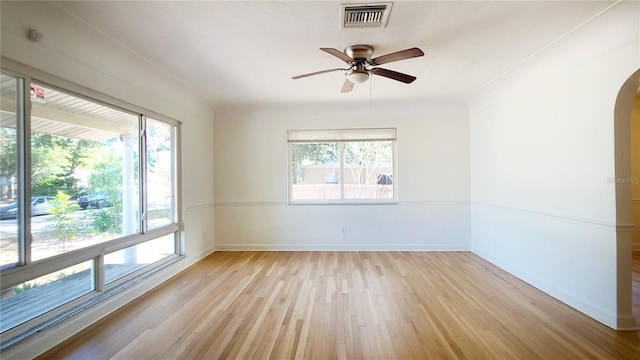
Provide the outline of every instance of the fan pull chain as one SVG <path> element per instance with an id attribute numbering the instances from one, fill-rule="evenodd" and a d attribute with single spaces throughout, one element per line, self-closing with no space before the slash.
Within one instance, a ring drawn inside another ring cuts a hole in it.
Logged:
<path id="1" fill-rule="evenodd" d="M 372 86 L 373 76 L 370 76 L 369 78 L 370 90 L 369 88 L 370 92 L 370 107 L 372 107 Z"/>

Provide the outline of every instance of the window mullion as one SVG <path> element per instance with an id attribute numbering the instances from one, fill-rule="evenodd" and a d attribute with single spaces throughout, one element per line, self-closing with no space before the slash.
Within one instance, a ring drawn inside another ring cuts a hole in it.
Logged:
<path id="1" fill-rule="evenodd" d="M 30 263 L 32 258 L 31 245 L 32 241 L 31 230 L 31 200 L 31 150 L 30 141 L 31 137 L 30 116 L 31 112 L 30 89 L 27 85 L 31 83 L 30 79 L 18 78 L 17 85 L 17 112 L 16 117 L 18 130 L 17 133 L 17 160 L 18 208 L 19 212 L 16 215 L 18 226 L 19 255 L 21 265 L 25 265 Z"/>
<path id="2" fill-rule="evenodd" d="M 148 196 L 147 191 L 147 136 L 148 138 L 146 116 L 142 115 L 140 117 L 140 122 L 139 161 L 139 178 L 140 208 L 142 216 L 140 217 L 141 223 L 141 229 L 142 233 L 146 233 L 148 230 L 148 209 L 147 200 Z"/>
<path id="3" fill-rule="evenodd" d="M 398 198 L 398 190 L 397 179 L 398 181 L 397 170 L 398 159 L 397 150 L 397 142 L 393 140 L 392 145 L 392 157 L 393 161 L 392 174 L 392 185 L 393 197 L 397 202 Z"/>
<path id="4" fill-rule="evenodd" d="M 340 200 L 344 200 L 345 199 L 344 192 L 344 142 L 340 142 L 338 143 L 339 147 L 340 169 L 339 179 L 340 191 Z"/>
<path id="5" fill-rule="evenodd" d="M 177 199 L 179 199 L 177 192 L 178 177 L 176 171 L 178 167 L 177 155 L 177 151 L 174 151 L 171 157 L 172 180 L 171 183 L 171 211 L 170 215 L 172 223 L 182 222 L 178 220 L 178 209 L 180 208 L 177 203 Z M 179 149 L 178 143 L 177 126 L 172 126 L 171 141 L 171 149 Z"/>
<path id="6" fill-rule="evenodd" d="M 93 267 L 94 285 L 94 289 L 99 292 L 103 292 L 105 287 L 105 264 L 104 257 L 105 253 L 103 249 L 100 255 L 94 258 Z"/>

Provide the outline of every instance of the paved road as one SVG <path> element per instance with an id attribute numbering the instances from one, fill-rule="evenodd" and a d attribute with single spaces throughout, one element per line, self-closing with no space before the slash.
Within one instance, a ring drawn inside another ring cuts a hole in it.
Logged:
<path id="1" fill-rule="evenodd" d="M 48 232 L 53 230 L 55 225 L 51 215 L 44 215 L 42 216 L 35 216 L 31 218 L 31 223 L 32 233 Z M 7 220 L 0 220 L 0 237 L 5 236 L 17 234 L 17 219 L 9 219 Z M 92 221 L 97 210 L 87 210 L 83 211 L 77 211 L 69 215 L 81 223 L 89 223 Z"/>

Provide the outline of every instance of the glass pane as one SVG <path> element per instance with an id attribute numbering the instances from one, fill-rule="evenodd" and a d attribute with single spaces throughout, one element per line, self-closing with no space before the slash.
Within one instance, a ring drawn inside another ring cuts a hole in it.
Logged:
<path id="1" fill-rule="evenodd" d="M 0 99 L 1 103 L 0 110 L 0 267 L 17 264 L 20 260 L 20 249 L 18 239 L 17 211 L 19 206 L 16 200 L 18 194 L 17 171 L 17 116 L 18 104 L 17 100 L 18 88 L 18 80 L 11 76 L 0 73 Z"/>
<path id="2" fill-rule="evenodd" d="M 92 267 L 93 261 L 87 261 L 59 271 L 25 282 L 7 289 L 3 289 L 0 304 L 2 311 L 2 320 L 0 324 L 0 333 L 5 331 L 56 308 L 94 290 L 94 277 Z"/>
<path id="3" fill-rule="evenodd" d="M 291 143 L 292 166 L 291 170 L 292 178 L 292 200 L 337 200 L 341 198 L 340 191 L 340 168 L 338 143 Z"/>
<path id="4" fill-rule="evenodd" d="M 148 205 L 147 212 L 147 228 L 152 229 L 173 223 L 172 222 L 173 206 L 174 200 L 172 196 L 173 182 L 174 182 L 172 138 L 173 138 L 173 126 L 162 122 L 147 118 L 147 147 L 146 151 L 147 169 L 147 191 Z"/>
<path id="5" fill-rule="evenodd" d="M 41 86 L 36 86 L 37 99 L 32 98 L 31 129 L 32 175 L 32 196 L 48 197 L 46 203 L 35 205 L 31 224 L 32 242 L 32 259 L 37 260 L 140 231 L 139 210 L 139 164 L 138 139 L 139 117 L 95 102 Z"/>
<path id="6" fill-rule="evenodd" d="M 128 248 L 105 255 L 105 283 L 110 283 L 116 280 L 134 272 L 144 267 L 167 257 L 175 253 L 175 235 L 172 233 Z"/>
<path id="7" fill-rule="evenodd" d="M 393 145 L 392 141 L 369 141 L 365 142 L 348 142 L 344 143 L 344 195 L 345 199 L 393 199 Z"/>

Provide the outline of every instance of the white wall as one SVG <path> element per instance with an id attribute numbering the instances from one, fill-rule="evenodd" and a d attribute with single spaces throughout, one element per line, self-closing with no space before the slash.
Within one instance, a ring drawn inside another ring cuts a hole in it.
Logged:
<path id="1" fill-rule="evenodd" d="M 215 130 L 215 149 L 216 249 L 313 250 L 455 250 L 469 249 L 469 161 L 468 114 L 465 104 L 380 104 L 374 100 L 374 104 L 350 104 L 235 107 L 216 111 Z M 287 130 L 361 128 L 368 127 L 394 127 L 398 129 L 398 171 L 397 178 L 399 203 L 391 205 L 288 205 Z M 347 235 L 341 235 L 341 227 L 347 227 Z"/>
<path id="2" fill-rule="evenodd" d="M 470 99 L 471 115 L 462 104 L 383 104 L 348 106 L 342 104 L 228 108 L 214 112 L 206 101 L 143 60 L 132 55 L 50 3 L 2 2 L 0 54 L 121 100 L 158 112 L 183 122 L 183 200 L 187 258 L 139 286 L 3 354 L 3 358 L 31 358 L 211 252 L 215 246 L 221 249 L 375 249 L 456 250 L 469 248 L 560 299 L 613 327 L 626 323 L 616 306 L 616 243 L 612 114 L 616 93 L 623 81 L 639 67 L 638 3 L 623 3 L 554 45 Z M 399 205 L 344 205 L 322 206 L 287 205 L 286 129 L 343 128 L 353 127 L 398 127 L 398 161 Z M 27 41 L 25 32 L 32 26 L 44 34 L 41 44 Z M 339 235 L 341 226 L 349 228 L 346 236 Z"/>
<path id="3" fill-rule="evenodd" d="M 145 61 L 133 55 L 83 23 L 78 21 L 48 2 L 21 3 L 17 2 L 2 2 L 0 55 L 122 101 L 154 111 L 182 122 L 182 165 L 184 228 L 184 238 L 186 246 L 186 258 L 156 274 L 146 281 L 123 292 L 60 325 L 41 333 L 3 353 L 2 358 L 31 358 L 120 306 L 169 278 L 213 251 L 214 218 L 213 193 L 213 107 L 204 99 L 181 83 L 171 78 Z M 27 30 L 32 27 L 43 33 L 42 41 L 38 43 L 28 41 L 26 36 Z"/>
<path id="4" fill-rule="evenodd" d="M 470 101 L 471 194 L 472 242 L 473 251 L 563 301 L 614 328 L 627 328 L 636 326 L 629 309 L 618 309 L 614 134 L 613 114 L 618 92 L 623 83 L 640 66 L 639 3 L 620 3 L 573 33 L 560 40 L 514 70 L 476 94 Z"/>

